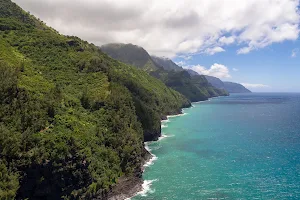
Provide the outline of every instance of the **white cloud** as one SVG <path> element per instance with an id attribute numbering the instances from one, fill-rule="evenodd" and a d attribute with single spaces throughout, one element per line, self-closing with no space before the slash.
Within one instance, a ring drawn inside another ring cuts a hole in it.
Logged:
<path id="1" fill-rule="evenodd" d="M 236 68 L 232 68 L 232 70 L 236 72 L 240 70 Z"/>
<path id="2" fill-rule="evenodd" d="M 235 37 L 234 36 L 226 37 L 224 36 L 220 38 L 219 39 L 220 44 L 223 44 L 228 45 L 234 43 L 235 39 Z"/>
<path id="3" fill-rule="evenodd" d="M 250 52 L 250 51 L 254 49 L 250 47 L 244 47 L 242 48 L 238 50 L 237 49 L 237 54 L 246 54 Z"/>
<path id="4" fill-rule="evenodd" d="M 225 65 L 214 63 L 210 68 L 206 68 L 200 65 L 185 66 L 182 68 L 191 69 L 195 71 L 200 74 L 204 75 L 215 76 L 213 77 L 224 78 L 231 78 L 231 76 L 228 69 Z"/>
<path id="5" fill-rule="evenodd" d="M 299 51 L 299 49 L 297 48 L 295 49 L 293 49 L 292 52 L 291 56 L 292 58 L 296 57 Z"/>
<path id="6" fill-rule="evenodd" d="M 186 64 L 186 62 L 182 61 L 178 61 L 180 62 L 174 62 L 179 66 L 185 66 Z"/>
<path id="7" fill-rule="evenodd" d="M 210 55 L 214 55 L 215 53 L 224 52 L 225 50 L 221 47 L 214 47 L 212 48 L 208 48 L 205 50 L 205 54 L 206 53 Z"/>
<path id="8" fill-rule="evenodd" d="M 113 42 L 132 43 L 142 46 L 152 54 L 160 56 L 174 57 L 176 55 L 192 54 L 202 52 L 216 52 L 211 50 L 219 46 L 219 50 L 229 44 L 235 44 L 240 48 L 237 53 L 244 54 L 256 49 L 263 48 L 273 43 L 297 39 L 299 32 L 299 17 L 297 8 L 299 5 L 299 0 L 249 0 L 245 1 L 237 0 L 219 1 L 221 0 L 188 0 L 184 1 L 180 0 L 153 0 L 149 1 L 139 0 L 73 0 L 70 4 L 70 0 L 13 0 L 25 9 L 40 18 L 48 24 L 58 30 L 63 34 L 75 35 L 80 37 L 99 46 L 103 44 Z"/>
<path id="9" fill-rule="evenodd" d="M 193 58 L 192 55 L 180 55 L 179 57 L 184 59 L 185 60 L 191 60 Z"/>
<path id="10" fill-rule="evenodd" d="M 245 83 L 241 83 L 244 87 L 249 88 L 270 88 L 270 86 L 263 84 L 259 84 Z"/>

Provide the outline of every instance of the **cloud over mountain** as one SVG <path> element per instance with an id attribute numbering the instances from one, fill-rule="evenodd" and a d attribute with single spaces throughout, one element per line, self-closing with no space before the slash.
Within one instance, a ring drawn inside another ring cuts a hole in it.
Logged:
<path id="1" fill-rule="evenodd" d="M 205 75 L 213 76 L 219 78 L 231 78 L 231 76 L 229 72 L 229 70 L 226 66 L 221 64 L 215 63 L 209 68 L 204 67 L 200 65 L 185 66 L 182 68 L 189 69 L 193 69 L 191 70 L 195 71 L 200 74 Z"/>
<path id="2" fill-rule="evenodd" d="M 297 39 L 299 31 L 299 17 L 297 7 L 300 3 L 296 0 L 249 0 L 245 1 L 235 0 L 222 1 L 216 0 L 188 0 L 184 1 L 176 0 L 167 0 L 163 1 L 157 0 L 148 1 L 140 0 L 75 0 L 71 1 L 65 0 L 13 0 L 24 8 L 42 19 L 49 25 L 57 29 L 63 34 L 76 35 L 97 45 L 113 42 L 133 43 L 142 46 L 152 54 L 171 57 L 176 55 L 200 53 L 212 54 L 226 50 L 227 45 L 234 44 L 238 46 L 237 54 L 244 54 L 259 48 L 263 48 L 273 43 Z"/>
<path id="3" fill-rule="evenodd" d="M 260 84 L 246 83 L 241 83 L 242 85 L 248 88 L 252 88 L 250 89 L 257 88 L 270 88 L 270 86 L 264 84 Z"/>

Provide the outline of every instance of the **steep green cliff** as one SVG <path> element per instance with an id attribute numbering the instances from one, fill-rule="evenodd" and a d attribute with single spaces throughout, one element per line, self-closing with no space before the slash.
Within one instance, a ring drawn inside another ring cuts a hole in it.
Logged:
<path id="1" fill-rule="evenodd" d="M 191 101 L 201 101 L 206 100 L 211 97 L 221 96 L 229 94 L 223 89 L 218 89 L 209 84 L 205 77 L 201 75 L 192 76 L 186 71 L 174 63 L 172 60 L 153 56 L 151 57 L 146 50 L 141 47 L 135 45 L 129 44 L 108 44 L 101 47 L 102 52 L 103 51 L 113 58 L 125 63 L 132 65 L 138 68 L 143 69 L 151 75 L 156 78 L 161 80 L 168 86 L 179 92 L 185 96 Z M 145 63 L 155 63 L 150 65 L 145 66 Z"/>
<path id="2" fill-rule="evenodd" d="M 157 139 L 160 134 L 160 122 L 162 115 L 178 113 L 182 107 L 190 106 L 189 101 L 182 95 L 166 86 L 160 81 L 150 76 L 145 72 L 114 60 L 102 53 L 97 47 L 75 37 L 63 36 L 23 10 L 9 0 L 0 0 L 0 172 L 0 199 L 89 199 L 95 196 L 105 196 L 112 186 L 116 184 L 120 176 L 140 176 L 141 172 L 140 167 L 144 159 L 145 151 L 142 141 Z"/>
<path id="3" fill-rule="evenodd" d="M 152 60 L 160 66 L 164 68 L 165 70 L 170 71 L 172 70 L 177 71 L 183 71 L 183 68 L 178 66 L 178 65 L 171 60 L 167 58 L 154 56 L 151 56 Z"/>
<path id="4" fill-rule="evenodd" d="M 154 71 L 160 68 L 160 66 L 156 63 L 154 61 L 145 49 L 136 45 L 131 44 L 113 43 L 111 44 L 102 45 L 101 50 L 104 52 L 109 55 L 113 58 L 125 63 L 132 65 L 149 72 Z"/>

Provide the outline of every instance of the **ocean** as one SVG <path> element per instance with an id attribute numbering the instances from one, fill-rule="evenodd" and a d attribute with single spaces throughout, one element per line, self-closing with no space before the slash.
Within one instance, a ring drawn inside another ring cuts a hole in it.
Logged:
<path id="1" fill-rule="evenodd" d="M 286 200 L 300 200 L 300 94 L 276 93 L 253 93 L 251 94 L 234 94 L 227 97 L 214 98 L 204 102 L 194 103 L 192 108 L 185 109 L 183 115 L 170 118 L 162 123 L 163 137 L 158 141 L 145 144 L 154 156 L 151 163 L 149 163 L 143 175 L 145 189 L 131 200 L 159 200 L 168 199 L 175 200 L 202 199 L 206 200 L 233 199 Z"/>

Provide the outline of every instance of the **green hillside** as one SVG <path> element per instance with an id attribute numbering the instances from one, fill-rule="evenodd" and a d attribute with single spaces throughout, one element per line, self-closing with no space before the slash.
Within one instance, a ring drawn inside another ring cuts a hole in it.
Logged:
<path id="1" fill-rule="evenodd" d="M 148 72 L 154 71 L 160 68 L 160 66 L 156 63 L 153 60 L 146 50 L 143 49 L 143 48 L 136 45 L 130 44 L 114 43 L 110 43 L 112 44 L 108 44 L 101 46 L 101 50 L 112 57 L 113 58 L 125 63 L 132 65 L 136 67 L 144 70 Z"/>
<path id="2" fill-rule="evenodd" d="M 198 75 L 194 77 L 173 62 L 172 60 L 153 56 L 151 57 L 146 50 L 141 47 L 135 45 L 129 44 L 108 44 L 102 46 L 101 50 L 106 53 L 113 58 L 125 63 L 132 65 L 147 72 L 154 77 L 161 80 L 168 86 L 184 95 L 188 99 L 193 102 L 206 100 L 211 97 L 221 96 L 228 95 L 226 91 L 222 89 L 218 89 L 214 87 L 208 82 L 204 76 Z"/>
<path id="3" fill-rule="evenodd" d="M 160 66 L 164 68 L 165 70 L 170 71 L 172 70 L 177 71 L 181 71 L 185 70 L 181 67 L 180 67 L 171 60 L 167 58 L 154 56 L 151 56 L 152 60 Z"/>
<path id="4" fill-rule="evenodd" d="M 227 95 L 229 94 L 224 90 L 215 88 L 209 83 L 208 82 L 204 76 L 200 75 L 195 76 L 191 76 L 188 71 L 172 71 L 158 70 L 156 71 L 151 73 L 151 75 L 161 80 L 168 86 L 179 92 L 187 97 L 190 101 L 194 102 L 207 100 L 208 98 Z"/>
<path id="5" fill-rule="evenodd" d="M 75 37 L 69 37 L 61 35 L 21 9 L 9 0 L 0 0 L 0 136 L 0 199 L 90 199 L 94 196 L 103 197 L 118 182 L 118 178 L 122 176 L 140 176 L 141 172 L 140 167 L 144 159 L 145 151 L 142 141 L 157 139 L 160 134 L 160 120 L 163 115 L 178 113 L 182 107 L 190 106 L 189 101 L 179 93 L 167 87 L 160 81 L 150 76 L 145 72 L 114 60 L 102 53 L 97 47 Z"/>

